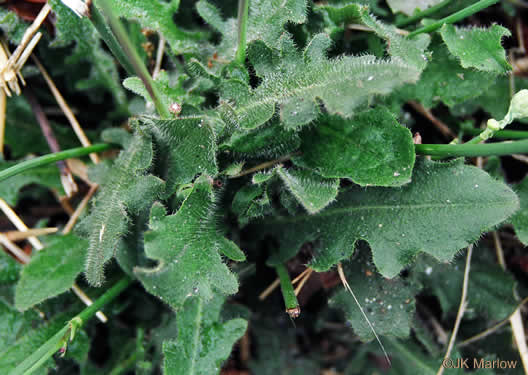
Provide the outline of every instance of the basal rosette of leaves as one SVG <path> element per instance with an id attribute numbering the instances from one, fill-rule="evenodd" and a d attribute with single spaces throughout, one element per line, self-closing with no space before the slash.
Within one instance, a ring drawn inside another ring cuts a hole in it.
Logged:
<path id="1" fill-rule="evenodd" d="M 0 369 L 7 374 L 51 373 L 168 374 L 297 374 L 320 373 L 357 374 L 435 374 L 440 369 L 456 319 L 461 323 L 450 358 L 512 359 L 522 368 L 523 353 L 510 343 L 524 338 L 512 319 L 526 294 L 527 261 L 522 244 L 528 243 L 528 186 L 524 156 L 508 149 L 525 141 L 480 143 L 479 132 L 507 141 L 528 137 L 524 122 L 528 82 L 522 58 L 511 35 L 528 26 L 512 4 L 490 7 L 493 1 L 351 1 L 263 0 L 218 1 L 104 0 L 89 2 L 52 0 L 52 15 L 34 54 L 42 61 L 91 141 L 108 145 L 96 164 L 86 153 L 67 161 L 80 190 L 74 197 L 65 197 L 62 172 L 53 160 L 0 181 L 1 242 L 7 251 L 0 253 Z M 5 98 L 6 112 L 0 175 L 50 152 L 50 144 L 39 129 L 42 124 L 26 96 Z M 21 71 L 47 114 L 52 136 L 65 151 L 81 145 L 56 105 L 35 65 L 29 60 Z M 39 2 L 0 3 L 0 28 L 11 53 L 42 6 Z M 58 227 L 39 242 L 8 213 L 8 204 L 30 228 Z M 468 297 L 462 320 L 456 317 L 466 280 Z M 473 248 L 470 275 L 465 275 L 467 248 Z M 450 153 L 429 155 L 436 145 L 452 147 Z M 477 334 L 512 324 L 487 332 L 502 344 L 498 346 Z M 477 157 L 459 157 L 469 145 Z M 91 10 L 80 19 L 70 8 Z M 84 292 L 97 308 L 83 306 Z M 446 16 L 434 30 L 420 31 Z"/>

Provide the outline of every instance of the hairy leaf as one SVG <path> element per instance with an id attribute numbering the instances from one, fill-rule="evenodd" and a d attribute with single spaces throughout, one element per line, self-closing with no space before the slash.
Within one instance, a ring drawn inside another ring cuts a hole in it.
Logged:
<path id="1" fill-rule="evenodd" d="M 500 74 L 504 74 L 510 71 L 511 67 L 507 61 L 505 51 L 501 44 L 502 38 L 511 35 L 509 30 L 498 25 L 493 25 L 488 28 L 478 28 L 474 27 L 468 28 L 461 28 L 451 25 L 445 24 L 440 31 L 440 33 L 450 52 L 460 59 L 461 67 L 468 68 L 474 68 L 478 70 Z"/>
<path id="2" fill-rule="evenodd" d="M 59 170 L 56 164 L 50 164 L 48 165 L 42 166 L 11 177 L 6 181 L 0 184 L 0 195 L 8 204 L 15 206 L 18 201 L 21 189 L 26 186 L 32 184 L 36 184 L 41 185 L 58 192 L 59 194 L 64 195 L 64 191 L 61 183 Z M 17 164 L 19 162 L 0 162 L 0 170 L 5 169 Z"/>
<path id="3" fill-rule="evenodd" d="M 133 1 L 123 0 L 112 0 L 111 4 L 115 9 L 116 13 L 121 17 L 138 21 L 142 27 L 160 32 L 166 39 L 175 54 L 188 53 L 196 53 L 198 49 L 197 41 L 201 40 L 205 35 L 200 32 L 194 32 L 183 30 L 177 27 L 174 21 L 174 15 L 178 10 L 180 4 L 180 0 L 161 1 L 159 0 L 137 0 Z"/>
<path id="4" fill-rule="evenodd" d="M 287 22 L 298 23 L 302 23 L 306 21 L 306 0 L 253 0 L 251 4 L 248 17 L 247 34 L 247 44 L 257 40 L 264 42 L 268 46 L 274 48 L 278 47 L 279 43 L 279 39 L 284 30 L 284 26 Z M 223 60 L 232 61 L 236 52 L 238 43 L 237 20 L 233 18 L 228 19 L 224 21 L 219 9 L 214 5 L 205 0 L 200 0 L 196 6 L 199 14 L 208 24 L 222 34 L 222 41 L 215 49 L 216 54 Z M 217 62 L 213 60 L 213 64 Z"/>
<path id="5" fill-rule="evenodd" d="M 147 169 L 151 166 L 153 154 L 151 137 L 144 134 L 136 133 L 129 141 L 125 141 L 126 147 L 121 153 L 108 173 L 105 182 L 96 198 L 92 213 L 85 219 L 89 224 L 89 245 L 86 257 L 85 272 L 87 280 L 94 285 L 101 285 L 104 280 L 104 265 L 113 257 L 118 241 L 126 234 L 129 220 L 129 213 L 134 214 L 148 208 L 159 195 L 163 187 L 163 183 L 159 178 L 146 174 Z"/>
<path id="6" fill-rule="evenodd" d="M 287 170 L 279 167 L 276 172 L 288 189 L 309 213 L 313 214 L 318 212 L 335 200 L 338 191 L 339 179 L 325 179 L 318 176 L 309 171 L 296 169 L 291 168 Z"/>
<path id="7" fill-rule="evenodd" d="M 235 244 L 227 244 L 216 228 L 215 219 L 215 198 L 211 189 L 211 185 L 207 178 L 202 177 L 194 183 L 189 194 L 176 213 L 167 216 L 164 207 L 156 203 L 152 208 L 150 218 L 149 231 L 144 234 L 145 252 L 148 257 L 158 261 L 158 265 L 152 269 L 136 268 L 136 274 L 150 293 L 159 297 L 175 309 L 181 308 L 186 300 L 193 295 L 205 300 L 210 300 L 216 291 L 226 294 L 232 294 L 237 291 L 238 285 L 235 277 L 223 262 L 219 253 L 221 246 L 231 246 Z"/>
<path id="8" fill-rule="evenodd" d="M 219 374 L 222 362 L 230 355 L 233 344 L 245 333 L 248 324 L 244 319 L 236 318 L 222 323 L 219 314 L 224 299 L 217 296 L 207 304 L 198 297 L 190 298 L 185 302 L 182 310 L 177 314 L 178 336 L 176 340 L 164 341 L 163 346 L 164 358 L 164 374 L 169 375 L 187 374 L 191 375 L 204 374 Z"/>
<path id="9" fill-rule="evenodd" d="M 23 336 L 32 329 L 32 325 L 40 319 L 35 311 L 28 311 L 24 313 L 21 313 L 0 299 L 0 353 L 6 350 L 15 343 L 17 339 Z"/>
<path id="10" fill-rule="evenodd" d="M 167 175 L 163 177 L 167 179 L 167 193 L 172 193 L 175 185 L 192 182 L 196 175 L 204 173 L 210 176 L 215 176 L 218 172 L 216 158 L 216 137 L 209 118 L 205 116 L 197 115 L 193 116 L 184 116 L 171 120 L 162 120 L 144 117 L 140 125 L 149 130 L 157 141 L 163 146 L 161 158 L 166 159 Z"/>
<path id="11" fill-rule="evenodd" d="M 237 215 L 239 224 L 244 226 L 253 219 L 263 217 L 270 209 L 270 200 L 264 187 L 257 185 L 246 185 L 236 192 L 232 204 L 232 210 Z"/>
<path id="12" fill-rule="evenodd" d="M 171 105 L 177 104 L 181 106 L 184 104 L 198 106 L 204 101 L 203 97 L 197 95 L 191 91 L 187 91 L 184 87 L 184 83 L 189 77 L 184 74 L 178 75 L 176 82 L 171 83 L 167 72 L 163 71 L 162 70 L 154 82 L 158 90 L 163 105 L 167 108 L 171 108 Z M 146 102 L 151 104 L 153 109 L 152 100 L 149 93 L 145 88 L 142 81 L 137 77 L 129 77 L 123 81 L 124 87 L 137 94 L 142 96 L 146 101 Z"/>
<path id="13" fill-rule="evenodd" d="M 415 311 L 414 296 L 417 292 L 402 278 L 385 279 L 375 271 L 375 266 L 368 261 L 366 248 L 362 248 L 359 256 L 343 264 L 346 278 L 369 320 L 378 335 L 389 335 L 399 337 L 409 337 L 411 322 Z M 352 295 L 341 286 L 338 292 L 329 300 L 330 307 L 337 308 L 344 311 L 345 317 L 359 337 L 364 341 L 373 339 L 374 335 L 363 315 L 359 309 Z"/>
<path id="14" fill-rule="evenodd" d="M 349 120 L 342 119 L 338 117 L 325 117 L 318 125 L 306 130 L 302 134 L 301 156 L 293 158 L 294 163 L 310 168 L 325 177 L 333 177 L 348 178 L 360 185 L 389 186 L 399 186 L 410 182 L 415 159 L 414 147 L 411 133 L 407 128 L 400 126 L 392 114 L 386 108 L 378 107 L 361 113 Z"/>
<path id="15" fill-rule="evenodd" d="M 420 71 L 424 69 L 428 60 L 427 55 L 425 51 L 429 44 L 431 38 L 426 34 L 422 34 L 410 38 L 401 34 L 401 32 L 394 26 L 381 22 L 369 13 L 369 7 L 364 5 L 351 3 L 343 4 L 330 4 L 316 5 L 315 10 L 327 15 L 330 20 L 337 25 L 344 24 L 362 24 L 370 28 L 378 36 L 387 42 L 387 51 L 390 56 L 396 57 L 401 59 L 410 65 L 414 66 Z"/>
<path id="16" fill-rule="evenodd" d="M 519 239 L 524 245 L 528 246 L 528 177 L 525 177 L 522 182 L 515 186 L 515 190 L 519 197 L 520 201 L 520 209 L 512 218 L 512 223 L 514 227 L 516 235 Z"/>
<path id="17" fill-rule="evenodd" d="M 360 189 L 353 188 L 337 197 L 337 202 L 315 216 L 277 217 L 271 226 L 280 237 L 281 249 L 278 256 L 272 257 L 270 263 L 281 262 L 296 254 L 302 244 L 308 241 L 316 241 L 316 253 L 311 265 L 316 271 L 326 271 L 338 262 L 350 257 L 354 250 L 354 243 L 359 239 L 366 240 L 371 246 L 374 264 L 384 277 L 394 277 L 421 252 L 425 252 L 442 261 L 450 260 L 457 251 L 478 239 L 481 233 L 492 228 L 506 219 L 516 211 L 519 205 L 518 198 L 508 186 L 492 178 L 477 168 L 466 166 L 458 161 L 447 163 L 434 163 L 421 159 L 415 168 L 412 182 L 399 189 L 381 188 Z"/>
<path id="18" fill-rule="evenodd" d="M 432 107 L 440 102 L 442 102 L 450 107 L 486 93 L 487 89 L 495 82 L 496 75 L 491 73 L 479 71 L 472 69 L 464 69 L 452 55 L 451 56 L 446 46 L 437 44 L 432 46 L 432 61 L 429 62 L 416 85 L 407 85 L 397 94 L 402 96 L 405 101 L 411 99 L 416 100 L 423 104 L 426 108 Z"/>
<path id="19" fill-rule="evenodd" d="M 84 255 L 88 244 L 86 240 L 81 239 L 71 234 L 63 236 L 59 235 L 52 237 L 45 248 L 33 256 L 30 263 L 23 268 L 20 280 L 17 284 L 15 298 L 15 305 L 19 310 L 23 311 L 47 299 L 60 294 L 71 288 L 76 278 L 83 271 Z"/>
<path id="20" fill-rule="evenodd" d="M 313 121 L 319 114 L 318 99 L 324 103 L 327 111 L 332 114 L 339 114 L 345 117 L 351 117 L 359 105 L 364 104 L 372 94 L 387 94 L 394 88 L 406 82 L 413 82 L 418 80 L 419 71 L 400 60 L 378 60 L 373 56 L 368 55 L 357 57 L 345 56 L 330 60 L 324 57 L 324 43 L 310 42 L 304 52 L 304 57 L 297 51 L 288 37 L 283 37 L 282 54 L 287 56 L 279 67 L 271 71 L 267 67 L 266 57 L 262 54 L 271 54 L 263 44 L 256 44 L 249 57 L 256 66 L 257 74 L 263 75 L 262 84 L 252 91 L 244 82 L 232 80 L 225 83 L 222 97 L 231 102 L 224 105 L 224 120 L 246 129 L 252 129 L 262 125 L 274 116 L 276 105 L 280 110 L 280 119 L 286 128 L 293 129 Z M 326 38 L 323 34 L 315 35 L 314 40 Z"/>

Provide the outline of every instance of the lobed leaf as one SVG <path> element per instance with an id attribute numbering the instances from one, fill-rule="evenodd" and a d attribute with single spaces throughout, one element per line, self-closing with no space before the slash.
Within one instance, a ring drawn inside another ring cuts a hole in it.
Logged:
<path id="1" fill-rule="evenodd" d="M 450 260 L 460 249 L 477 240 L 481 233 L 491 229 L 512 215 L 519 207 L 518 198 L 510 188 L 501 182 L 495 180 L 478 168 L 463 165 L 460 161 L 445 163 L 435 163 L 420 159 L 415 167 L 412 182 L 399 189 L 381 188 L 360 189 L 355 187 L 340 195 L 335 203 L 317 215 L 311 216 L 301 215 L 290 217 L 279 217 L 269 221 L 269 229 L 278 234 L 281 242 L 279 254 L 270 259 L 269 263 L 283 262 L 297 253 L 303 243 L 316 240 L 316 253 L 310 265 L 317 271 L 326 271 L 337 263 L 350 257 L 354 250 L 354 243 L 360 239 L 366 240 L 371 246 L 374 264 L 384 277 L 394 277 L 406 266 L 412 262 L 418 253 L 425 252 L 442 261 Z"/>
<path id="2" fill-rule="evenodd" d="M 184 374 L 188 375 L 207 374 L 219 374 L 222 362 L 227 359 L 235 342 L 243 335 L 247 328 L 247 323 L 244 319 L 236 318 L 223 323 L 219 317 L 220 308 L 223 303 L 223 299 L 216 296 L 212 301 L 206 304 L 200 298 L 194 297 L 187 300 L 182 309 L 177 314 L 178 336 L 177 340 L 171 340 L 163 342 L 164 363 L 163 367 L 165 375 L 175 375 Z"/>
<path id="3" fill-rule="evenodd" d="M 161 193 L 163 186 L 163 181 L 156 177 L 145 174 L 152 162 L 153 154 L 151 137 L 145 134 L 135 133 L 131 139 L 126 141 L 127 147 L 119 155 L 106 177 L 105 183 L 96 197 L 95 204 L 89 217 L 85 219 L 89 227 L 89 244 L 86 257 L 85 274 L 89 284 L 100 286 L 104 280 L 104 265 L 113 257 L 118 241 L 126 234 L 129 221 L 129 213 L 135 214 L 150 207 L 152 203 Z"/>
<path id="4" fill-rule="evenodd" d="M 502 39 L 506 36 L 512 36 L 509 30 L 498 25 L 493 25 L 488 28 L 478 28 L 476 27 L 464 28 L 446 24 L 441 28 L 440 33 L 450 52 L 459 59 L 463 68 L 474 68 L 478 70 L 499 74 L 504 74 L 509 72 L 512 68 L 507 60 L 505 51 L 501 44 Z"/>
<path id="5" fill-rule="evenodd" d="M 158 261 L 158 265 L 152 269 L 142 268 L 136 268 L 136 274 L 148 292 L 158 297 L 175 309 L 180 309 L 188 298 L 194 296 L 207 300 L 213 298 L 215 291 L 224 294 L 232 294 L 237 291 L 238 285 L 235 277 L 223 262 L 219 253 L 221 245 L 232 247 L 234 243 L 227 244 L 225 240 L 217 231 L 215 223 L 215 199 L 209 180 L 202 176 L 193 185 L 187 197 L 177 212 L 167 216 L 164 207 L 158 203 L 152 207 L 149 226 L 150 230 L 145 233 L 144 239 L 145 253 L 149 258 Z"/>
<path id="6" fill-rule="evenodd" d="M 224 106 L 224 120 L 246 129 L 253 129 L 262 125 L 273 117 L 277 105 L 280 109 L 279 113 L 281 122 L 287 129 L 294 129 L 313 121 L 319 114 L 319 99 L 324 103 L 327 111 L 332 114 L 338 114 L 344 117 L 352 117 L 357 107 L 365 103 L 369 97 L 375 94 L 388 94 L 396 87 L 408 82 L 414 82 L 418 79 L 419 71 L 400 60 L 378 60 L 373 56 L 368 55 L 357 57 L 344 56 L 333 60 L 309 57 L 323 55 L 321 43 L 309 43 L 305 54 L 309 58 L 303 58 L 295 49 L 290 39 L 284 36 L 282 54 L 288 54 L 286 61 L 272 72 L 265 69 L 266 64 L 261 62 L 255 66 L 258 75 L 263 75 L 262 83 L 253 91 L 245 84 L 240 81 L 231 80 L 224 84 L 222 97 L 230 102 Z M 265 46 L 256 44 L 259 49 L 250 53 L 250 58 L 254 63 L 266 51 Z M 321 34 L 313 38 L 325 38 Z M 309 50 L 312 46 L 317 50 Z"/>
<path id="7" fill-rule="evenodd" d="M 301 156 L 293 158 L 294 163 L 311 169 L 328 178 L 349 178 L 358 185 L 391 186 L 399 186 L 410 182 L 415 159 L 414 146 L 411 133 L 407 128 L 400 126 L 392 114 L 386 109 L 381 107 L 362 112 L 348 120 L 337 117 L 325 117 L 315 126 L 302 132 Z"/>

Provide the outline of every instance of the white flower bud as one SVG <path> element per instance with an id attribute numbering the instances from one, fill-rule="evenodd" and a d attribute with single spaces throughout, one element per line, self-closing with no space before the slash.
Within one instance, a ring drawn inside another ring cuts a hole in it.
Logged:
<path id="1" fill-rule="evenodd" d="M 61 0 L 64 5 L 65 5 L 75 12 L 77 16 L 79 16 L 81 19 L 84 15 L 84 17 L 89 17 L 90 15 L 90 8 L 91 0 L 87 0 L 85 3 L 83 0 Z"/>
<path id="2" fill-rule="evenodd" d="M 528 90 L 524 89 L 516 93 L 511 100 L 510 107 L 508 112 L 512 119 L 519 119 L 528 117 Z"/>

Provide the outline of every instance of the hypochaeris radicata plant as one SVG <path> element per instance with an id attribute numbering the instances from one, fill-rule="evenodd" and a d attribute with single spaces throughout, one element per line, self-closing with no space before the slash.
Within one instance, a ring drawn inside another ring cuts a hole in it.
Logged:
<path id="1" fill-rule="evenodd" d="M 528 27 L 525 2 L 488 0 L 347 1 L 267 0 L 133 0 L 0 0 L 0 153 L 0 228 L 0 373 L 5 374 L 397 374 L 526 373 L 528 369 L 524 302 L 527 295 L 528 181 L 525 177 L 528 148 L 528 56 Z"/>

